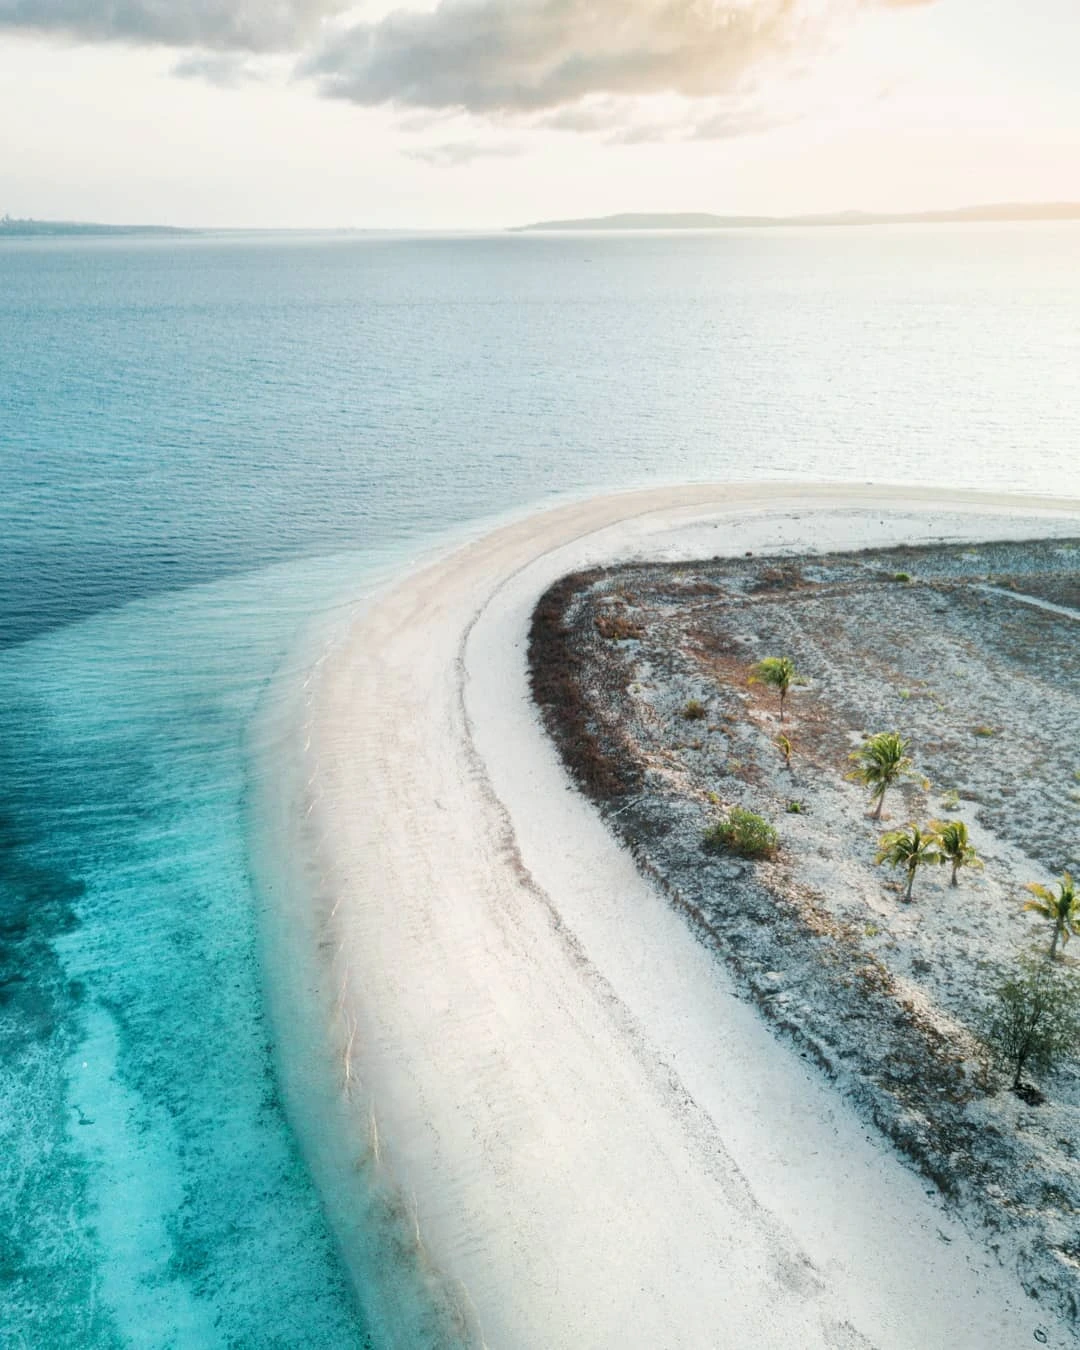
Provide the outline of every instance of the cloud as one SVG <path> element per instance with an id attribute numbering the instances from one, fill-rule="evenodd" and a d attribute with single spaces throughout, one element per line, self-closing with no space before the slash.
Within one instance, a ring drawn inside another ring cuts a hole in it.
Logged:
<path id="1" fill-rule="evenodd" d="M 719 140 L 765 131 L 790 121 L 792 115 L 771 110 L 761 98 L 734 96 L 726 99 L 644 98 L 594 98 L 531 116 L 521 123 L 530 130 L 547 130 L 600 135 L 609 145 L 624 145 Z"/>
<path id="2" fill-rule="evenodd" d="M 869 8 L 909 8 L 936 0 L 441 0 L 433 10 L 398 9 L 373 22 L 360 22 L 331 31 L 301 65 L 301 73 L 313 77 L 321 94 L 363 106 L 392 105 L 412 115 L 466 114 L 481 120 L 524 128 L 599 134 L 612 143 L 714 140 L 765 130 L 795 116 L 764 111 L 758 94 L 779 74 L 791 75 L 814 54 L 842 22 Z M 658 118 L 646 106 L 666 99 L 681 106 Z"/>
<path id="3" fill-rule="evenodd" d="M 769 131 L 790 121 L 789 117 L 756 106 L 720 110 L 696 119 L 686 139 L 699 141 L 720 140 Z"/>
<path id="4" fill-rule="evenodd" d="M 172 68 L 171 73 L 178 78 L 204 81 L 218 88 L 234 89 L 253 82 L 262 82 L 264 75 L 252 66 L 243 56 L 232 53 L 212 52 L 196 52 L 181 58 Z"/>
<path id="5" fill-rule="evenodd" d="M 511 158 L 523 153 L 521 147 L 513 143 L 449 142 L 431 146 L 419 147 L 403 151 L 407 157 L 438 167 L 458 167 L 482 158 Z"/>
<path id="6" fill-rule="evenodd" d="M 0 30 L 18 30 L 97 42 L 120 41 L 139 44 L 243 52 L 299 51 L 316 35 L 324 19 L 342 12 L 349 0 L 0 0 Z"/>
<path id="7" fill-rule="evenodd" d="M 768 131 L 789 121 L 789 117 L 768 112 L 761 107 L 736 104 L 729 107 L 714 108 L 691 105 L 680 118 L 638 120 L 631 113 L 624 122 L 613 124 L 607 139 L 609 144 L 632 146 L 642 144 L 724 140 Z"/>
<path id="8" fill-rule="evenodd" d="M 363 106 L 392 105 L 414 117 L 466 113 L 487 121 L 506 121 L 648 140 L 738 134 L 738 123 L 716 105 L 726 98 L 735 109 L 753 84 L 811 54 L 833 24 L 867 8 L 911 9 L 937 0 L 439 0 L 432 9 L 401 8 L 373 21 L 356 21 L 354 0 L 0 0 L 0 31 L 13 30 L 92 42 L 121 42 L 189 50 L 173 73 L 228 87 L 259 77 L 257 70 L 229 57 L 279 53 L 294 59 L 299 75 L 313 78 L 321 94 Z M 667 129 L 626 115 L 635 102 L 664 96 L 713 105 L 714 113 Z"/>
<path id="9" fill-rule="evenodd" d="M 564 106 L 594 95 L 637 96 L 667 93 L 702 99 L 730 93 L 764 66 L 796 55 L 828 30 L 831 21 L 868 8 L 902 8 L 931 3 L 935 0 L 442 0 L 432 11 L 395 10 L 376 22 L 361 22 L 332 34 L 304 65 L 325 94 L 363 105 L 390 103 L 415 108 L 452 108 L 483 115 L 527 113 Z"/>
<path id="10" fill-rule="evenodd" d="M 808 38 L 822 9 L 799 0 L 444 0 L 431 12 L 397 10 L 375 23 L 361 23 L 331 36 L 305 65 L 324 94 L 367 106 L 389 103 L 416 108 L 454 108 L 481 115 L 518 114 L 554 109 L 593 95 L 630 96 L 677 94 L 691 99 L 736 92 L 750 73 L 769 62 L 795 53 Z"/>
<path id="11" fill-rule="evenodd" d="M 533 127 L 550 130 L 586 133 L 606 130 L 624 118 L 624 106 L 621 100 L 605 99 L 601 101 L 582 102 L 554 109 L 533 118 L 530 123 Z"/>

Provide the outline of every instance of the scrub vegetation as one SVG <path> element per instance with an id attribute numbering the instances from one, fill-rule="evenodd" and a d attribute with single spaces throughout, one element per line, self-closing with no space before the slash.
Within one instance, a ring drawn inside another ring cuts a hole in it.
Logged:
<path id="1" fill-rule="evenodd" d="M 704 840 L 708 847 L 725 849 L 743 858 L 770 858 L 775 855 L 778 845 L 777 829 L 755 812 L 733 805 L 724 817 L 717 821 L 706 830 Z"/>
<path id="2" fill-rule="evenodd" d="M 1080 1311 L 1075 1213 L 1080 1212 L 1080 1148 L 1061 1142 L 1080 1138 L 1080 974 L 1067 942 L 1080 928 L 1076 890 L 1075 728 L 1080 724 L 1080 618 L 1041 609 L 1024 600 L 1080 598 L 1080 540 L 880 550 L 854 554 L 629 566 L 567 577 L 546 594 L 534 614 L 529 653 L 534 697 L 570 771 L 636 858 L 782 1036 L 819 1067 L 936 1187 L 1011 1250 L 1027 1292 L 1074 1318 Z"/>

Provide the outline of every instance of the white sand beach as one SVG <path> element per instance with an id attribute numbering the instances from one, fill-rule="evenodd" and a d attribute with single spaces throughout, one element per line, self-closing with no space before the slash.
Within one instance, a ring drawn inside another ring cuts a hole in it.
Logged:
<path id="1" fill-rule="evenodd" d="M 959 1224 L 825 1081 L 733 995 L 723 970 L 634 866 L 569 782 L 528 698 L 525 636 L 533 604 L 549 582 L 577 567 L 622 560 L 1077 532 L 1080 503 L 915 490 L 775 484 L 655 489 L 567 505 L 506 526 L 416 571 L 326 628 L 317 665 L 274 692 L 275 773 L 257 802 L 274 860 L 256 863 L 265 899 L 271 1007 L 287 1103 L 346 1254 L 381 1311 L 374 1319 L 387 1345 L 439 1343 L 406 1309 L 390 1267 L 411 1257 L 462 1306 L 467 1338 L 494 1348 L 739 1347 L 850 1350 L 971 1350 L 1074 1343 L 1071 1332 L 1025 1298 L 1013 1273 Z M 409 1241 L 372 1264 L 372 1186 L 380 1182 L 384 1219 L 409 1227 Z"/>

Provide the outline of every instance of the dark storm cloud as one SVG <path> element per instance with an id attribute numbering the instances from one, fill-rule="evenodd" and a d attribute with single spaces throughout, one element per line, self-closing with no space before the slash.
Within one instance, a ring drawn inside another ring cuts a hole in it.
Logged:
<path id="1" fill-rule="evenodd" d="M 96 42 L 121 41 L 140 44 L 255 52 L 298 51 L 311 39 L 323 19 L 342 10 L 345 0 L 95 0 L 0 0 L 0 29 L 12 29 Z"/>

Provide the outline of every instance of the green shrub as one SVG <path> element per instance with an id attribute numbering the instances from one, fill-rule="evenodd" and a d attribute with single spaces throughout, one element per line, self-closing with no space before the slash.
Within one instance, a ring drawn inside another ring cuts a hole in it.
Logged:
<path id="1" fill-rule="evenodd" d="M 907 572 L 901 571 L 892 574 L 892 581 L 900 583 L 907 583 L 911 581 L 911 576 Z"/>
<path id="2" fill-rule="evenodd" d="M 804 803 L 801 800 L 793 799 L 788 801 L 786 808 L 787 813 L 792 814 L 801 814 L 805 812 L 806 808 Z"/>
<path id="3" fill-rule="evenodd" d="M 1080 989 L 1067 973 L 1044 959 L 1026 960 L 1018 972 L 994 990 L 993 1001 L 984 1015 L 982 1034 L 997 1066 L 1011 1075 L 1010 1088 L 1024 1096 L 1023 1073 L 1028 1068 L 1040 1074 L 1051 1072 L 1060 1059 L 1074 1052 L 1080 1033 Z"/>
<path id="4" fill-rule="evenodd" d="M 776 829 L 762 817 L 744 808 L 736 806 L 731 808 L 725 817 L 717 821 L 705 831 L 704 842 L 708 848 L 723 849 L 747 858 L 769 858 L 775 855 L 778 847 L 778 837 Z"/>

